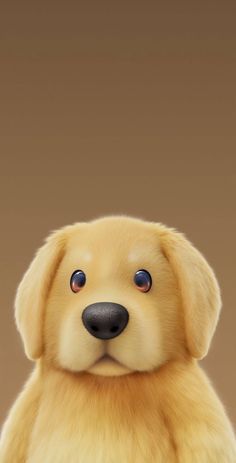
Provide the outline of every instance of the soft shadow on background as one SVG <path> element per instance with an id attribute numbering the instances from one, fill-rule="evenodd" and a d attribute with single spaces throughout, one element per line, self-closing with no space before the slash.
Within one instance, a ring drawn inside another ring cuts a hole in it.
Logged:
<path id="1" fill-rule="evenodd" d="M 134 2 L 121 2 L 7 2 L 1 6 L 0 49 L 1 54 L 0 117 L 0 200 L 1 204 L 0 275 L 1 282 L 0 345 L 0 424 L 32 368 L 32 364 L 25 358 L 22 345 L 14 323 L 13 303 L 17 286 L 36 250 L 51 230 L 70 223 L 89 220 L 107 214 L 128 214 L 149 220 L 162 222 L 183 232 L 203 253 L 216 272 L 222 290 L 223 310 L 209 355 L 202 363 L 224 403 L 232 421 L 236 426 L 235 311 L 236 220 L 235 215 L 236 179 L 235 171 L 236 143 L 235 129 L 236 103 L 236 30 L 235 25 L 236 3 L 229 1 L 190 2 L 186 1 Z"/>

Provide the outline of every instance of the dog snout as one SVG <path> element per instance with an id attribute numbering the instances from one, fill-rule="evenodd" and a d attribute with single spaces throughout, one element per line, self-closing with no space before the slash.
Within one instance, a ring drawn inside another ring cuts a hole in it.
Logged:
<path id="1" fill-rule="evenodd" d="M 83 311 L 82 316 L 82 320 L 84 325 L 90 334 L 97 338 L 102 339 L 110 339 L 115 337 L 119 335 L 125 328 L 128 322 L 129 318 L 129 314 L 126 308 L 119 304 L 110 302 L 97 302 L 99 303 L 94 303 L 86 307 Z"/>

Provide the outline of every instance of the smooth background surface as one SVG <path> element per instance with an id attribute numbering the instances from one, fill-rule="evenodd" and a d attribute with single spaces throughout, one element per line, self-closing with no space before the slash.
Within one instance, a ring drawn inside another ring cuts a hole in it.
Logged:
<path id="1" fill-rule="evenodd" d="M 0 209 L 1 213 L 0 244 L 0 323 L 0 420 L 1 424 L 33 365 L 24 356 L 22 345 L 14 324 L 13 305 L 16 288 L 35 252 L 51 229 L 70 223 L 87 220 L 106 214 L 122 213 L 162 222 L 183 231 L 204 254 L 215 270 L 221 286 L 224 305 L 219 325 L 208 357 L 202 362 L 236 426 L 236 382 L 235 359 L 236 336 L 235 277 L 236 255 L 235 240 L 236 230 L 235 207 L 236 184 L 235 173 L 236 52 L 235 1 L 204 1 L 91 2 L 6 2 L 1 4 L 0 48 L 1 55 L 0 116 Z"/>

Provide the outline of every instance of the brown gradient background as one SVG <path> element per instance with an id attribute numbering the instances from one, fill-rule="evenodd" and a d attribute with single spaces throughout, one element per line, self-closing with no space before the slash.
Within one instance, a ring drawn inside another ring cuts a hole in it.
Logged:
<path id="1" fill-rule="evenodd" d="M 1 424 L 33 365 L 25 358 L 22 345 L 14 323 L 13 305 L 16 288 L 34 253 L 50 230 L 77 221 L 87 220 L 110 213 L 122 213 L 162 222 L 183 231 L 204 254 L 215 270 L 221 286 L 224 307 L 209 355 L 202 363 L 221 397 L 235 426 L 236 423 L 236 393 L 235 350 L 236 344 L 235 271 L 236 263 L 235 174 L 236 50 L 236 1 L 91 1 L 59 2 L 2 2 L 0 36 L 1 59 L 0 64 L 0 154 L 1 158 L 0 185 L 1 218 L 0 263 L 1 306 L 0 359 L 1 390 L 0 399 L 0 418 Z"/>

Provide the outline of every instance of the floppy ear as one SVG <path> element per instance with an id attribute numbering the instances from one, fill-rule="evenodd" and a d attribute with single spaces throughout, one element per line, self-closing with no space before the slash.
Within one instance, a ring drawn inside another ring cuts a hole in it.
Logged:
<path id="1" fill-rule="evenodd" d="M 34 258 L 19 285 L 17 291 L 15 301 L 15 314 L 17 327 L 23 339 L 25 352 L 29 359 L 35 360 L 41 357 L 43 350 L 43 340 L 42 332 L 44 312 L 46 301 L 54 276 L 64 253 L 65 241 L 65 237 L 62 230 L 56 230 L 46 239 L 44 245 L 37 250 Z"/>
<path id="2" fill-rule="evenodd" d="M 170 263 L 177 278 L 182 297 L 182 301 L 185 321 L 186 337 L 189 351 L 193 357 L 200 359 L 204 357 L 207 353 L 217 324 L 221 307 L 221 299 L 220 290 L 214 272 L 200 252 L 186 239 L 184 235 L 173 229 L 163 227 L 161 237 L 162 249 L 164 254 Z"/>

